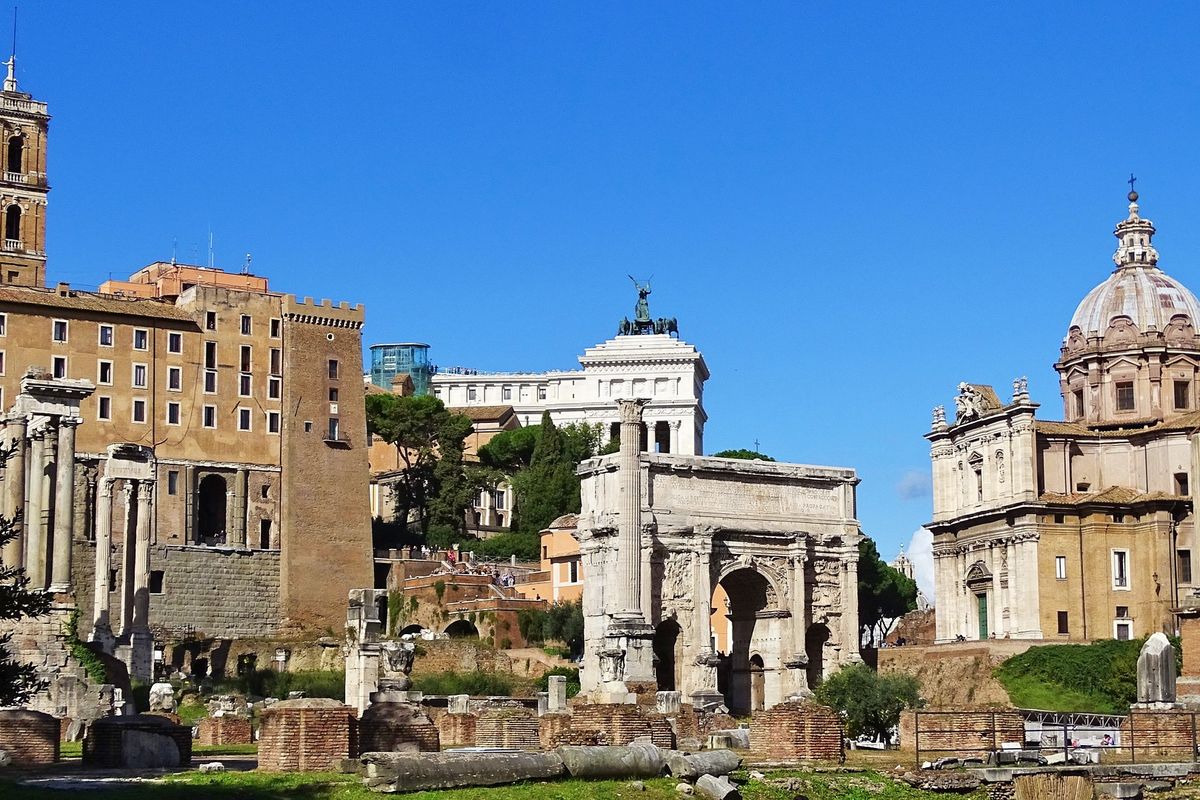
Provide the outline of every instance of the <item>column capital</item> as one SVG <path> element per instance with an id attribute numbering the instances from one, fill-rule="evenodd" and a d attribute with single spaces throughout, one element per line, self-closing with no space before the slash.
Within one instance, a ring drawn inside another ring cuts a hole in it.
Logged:
<path id="1" fill-rule="evenodd" d="M 113 485 L 116 479 L 112 477 L 104 476 L 98 480 L 98 490 L 103 496 L 111 498 L 112 494 Z"/>
<path id="2" fill-rule="evenodd" d="M 76 427 L 82 424 L 83 420 L 81 417 L 69 416 L 64 415 L 59 418 L 58 423 L 59 427 L 65 428 L 72 427 Z"/>
<path id="3" fill-rule="evenodd" d="M 675 419 L 677 420 L 670 420 L 669 424 L 671 428 L 677 431 L 681 428 L 682 424 L 682 420 Z"/>
<path id="4" fill-rule="evenodd" d="M 631 399 L 620 399 L 616 401 L 620 412 L 620 420 L 622 424 L 639 424 L 642 420 L 642 413 L 649 400 L 641 398 L 633 398 Z"/>
<path id="5" fill-rule="evenodd" d="M 122 491 L 125 495 L 126 502 L 129 502 L 133 495 L 134 491 L 134 486 L 131 480 L 126 479 L 122 487 Z M 114 480 L 116 479 L 107 478 L 104 480 Z"/>

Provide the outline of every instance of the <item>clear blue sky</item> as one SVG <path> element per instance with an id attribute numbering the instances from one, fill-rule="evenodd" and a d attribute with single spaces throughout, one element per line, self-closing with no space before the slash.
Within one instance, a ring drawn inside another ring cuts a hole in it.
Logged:
<path id="1" fill-rule="evenodd" d="M 859 517 L 889 556 L 929 517 L 927 431 L 932 405 L 949 402 L 960 379 L 991 383 L 1007 398 L 1012 378 L 1025 373 L 1045 418 L 1061 415 L 1052 362 L 1076 302 L 1111 271 L 1112 226 L 1125 212 L 1125 178 L 1134 170 L 1165 270 L 1199 290 L 1198 10 L 1185 4 L 905 3 L 856 4 L 552 3 L 432 4 L 158 3 L 24 5 L 18 53 L 20 87 L 51 103 L 49 276 L 87 287 L 159 259 L 205 260 L 210 226 L 218 265 L 236 270 L 247 252 L 276 289 L 368 304 L 367 341 L 427 340 L 437 362 L 489 369 L 571 368 L 584 348 L 609 337 L 636 301 L 626 274 L 653 278 L 652 312 L 679 317 L 682 336 L 702 349 L 709 364 L 707 449 L 760 446 L 782 460 L 853 466 L 861 476 Z"/>

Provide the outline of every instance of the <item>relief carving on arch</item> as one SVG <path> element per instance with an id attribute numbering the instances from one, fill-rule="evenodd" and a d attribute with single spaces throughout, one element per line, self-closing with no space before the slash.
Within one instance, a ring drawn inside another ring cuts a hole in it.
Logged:
<path id="1" fill-rule="evenodd" d="M 1174 315 L 1164 330 L 1164 338 L 1169 344 L 1184 345 L 1189 345 L 1193 343 L 1195 338 L 1195 331 L 1193 325 L 1187 315 Z"/>
<path id="2" fill-rule="evenodd" d="M 1138 331 L 1131 318 L 1124 316 L 1119 316 L 1112 319 L 1104 336 L 1105 344 L 1122 343 L 1131 343 L 1137 340 L 1138 336 Z"/>
<path id="3" fill-rule="evenodd" d="M 684 552 L 668 552 L 665 557 L 660 578 L 655 584 L 660 587 L 661 597 L 664 605 L 672 601 L 681 601 L 692 597 L 694 583 L 692 559 L 691 554 Z"/>

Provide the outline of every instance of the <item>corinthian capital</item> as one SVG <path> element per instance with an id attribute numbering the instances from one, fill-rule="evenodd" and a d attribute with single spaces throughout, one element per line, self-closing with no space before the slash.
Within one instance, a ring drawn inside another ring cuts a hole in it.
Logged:
<path id="1" fill-rule="evenodd" d="M 623 399 L 617 400 L 620 416 L 621 423 L 640 423 L 642 420 L 642 412 L 649 400 L 636 397 L 635 399 Z"/>

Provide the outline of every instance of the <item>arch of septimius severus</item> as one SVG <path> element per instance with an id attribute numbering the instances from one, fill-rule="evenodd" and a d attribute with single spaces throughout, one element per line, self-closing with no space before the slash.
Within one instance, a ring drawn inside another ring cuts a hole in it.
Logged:
<path id="1" fill-rule="evenodd" d="M 581 679 L 584 691 L 599 701 L 619 702 L 648 689 L 677 690 L 700 709 L 725 705 L 740 712 L 770 707 L 790 697 L 807 694 L 813 680 L 858 657 L 857 562 L 861 534 L 855 511 L 856 474 L 852 469 L 639 452 L 642 400 L 620 400 L 621 453 L 582 463 L 582 507 L 577 530 L 587 581 L 584 588 L 585 656 Z M 712 608 L 718 585 L 724 590 L 726 608 Z"/>

